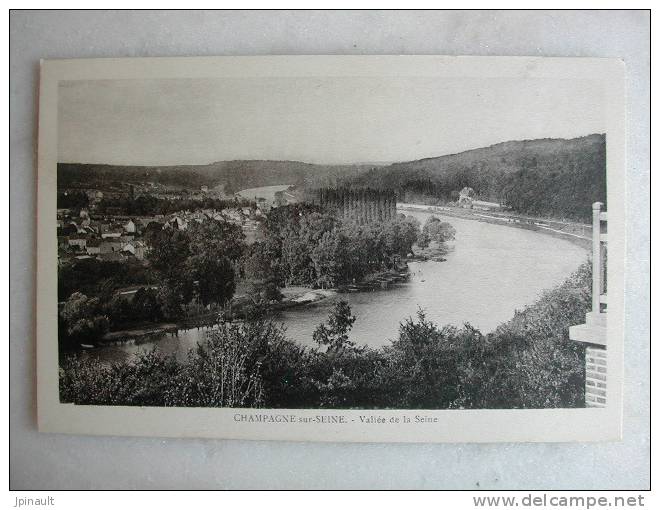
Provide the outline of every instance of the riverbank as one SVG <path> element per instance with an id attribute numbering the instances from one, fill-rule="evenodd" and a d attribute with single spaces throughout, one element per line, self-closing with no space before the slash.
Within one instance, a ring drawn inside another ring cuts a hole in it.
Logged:
<path id="1" fill-rule="evenodd" d="M 559 284 L 587 258 L 588 251 L 575 245 L 525 229 L 499 227 L 461 218 L 446 219 L 442 221 L 449 221 L 457 230 L 456 242 L 450 243 L 445 262 L 407 260 L 407 280 L 382 286 L 376 277 L 369 288 L 354 290 L 348 287 L 336 289 L 336 297 L 325 297 L 319 288 L 291 287 L 285 290 L 285 302 L 296 300 L 297 304 L 281 312 L 272 312 L 272 319 L 285 328 L 287 336 L 301 346 L 314 348 L 313 334 L 319 324 L 326 322 L 336 299 L 347 300 L 356 319 L 351 334 L 351 340 L 357 344 L 375 347 L 387 346 L 398 337 L 401 322 L 415 316 L 420 309 L 424 310 L 428 319 L 439 325 L 459 326 L 466 322 L 486 333 L 491 332 L 526 306 L 538 299 L 544 291 Z M 154 349 L 184 361 L 189 351 L 205 341 L 208 326 L 191 329 L 146 337 L 136 341 L 94 350 L 93 356 L 108 363 L 130 359 L 137 353 Z M 250 295 L 249 285 L 237 288 L 237 295 Z M 415 214 L 423 224 L 430 213 Z M 303 297 L 312 290 L 315 294 L 314 302 Z M 255 310 L 264 310 L 260 305 Z"/>
<path id="2" fill-rule="evenodd" d="M 589 249 L 592 243 L 591 232 L 591 225 L 552 219 L 538 218 L 512 214 L 507 212 L 477 209 L 468 209 L 450 206 L 435 206 L 422 204 L 400 203 L 396 205 L 398 211 L 403 211 L 428 213 L 440 216 L 453 217 L 470 220 L 528 230 L 544 234 L 553 237 L 566 240 L 582 248 Z"/>
<path id="3" fill-rule="evenodd" d="M 393 342 L 348 350 L 341 356 L 326 353 L 324 349 L 302 349 L 289 333 L 270 323 L 238 324 L 223 328 L 214 339 L 213 348 L 203 351 L 194 348 L 200 339 L 199 334 L 180 350 L 180 339 L 172 340 L 178 350 L 152 353 L 147 349 L 133 349 L 131 354 L 111 363 L 99 357 L 62 357 L 59 375 L 60 401 L 84 405 L 236 407 L 236 400 L 225 400 L 226 393 L 216 391 L 223 383 L 246 393 L 240 405 L 288 409 L 527 409 L 584 407 L 584 347 L 568 339 L 568 329 L 589 310 L 591 277 L 588 266 L 584 265 L 566 280 L 520 310 L 488 335 L 469 324 L 447 329 L 420 310 L 409 321 L 398 315 Z M 247 355 L 230 370 L 220 370 L 235 350 Z M 354 327 L 349 334 L 352 341 L 359 338 Z M 272 342 L 254 342 L 263 337 L 272 338 Z M 247 394 L 252 384 L 256 385 L 257 390 Z M 341 374 L 341 384 L 337 384 L 337 374 Z M 451 286 L 452 297 L 458 286 Z M 437 360 L 453 360 L 447 364 Z"/>
<path id="4" fill-rule="evenodd" d="M 159 323 L 147 326 L 109 332 L 103 335 L 99 343 L 106 344 L 118 343 L 131 340 L 136 340 L 144 337 L 148 337 L 156 334 L 174 332 L 180 329 L 180 325 L 173 323 Z"/>
<path id="5" fill-rule="evenodd" d="M 181 320 L 175 323 L 159 323 L 136 325 L 129 328 L 108 332 L 98 341 L 98 346 L 103 346 L 138 341 L 152 337 L 156 335 L 167 333 L 175 333 L 182 330 L 211 326 L 216 323 L 222 318 L 226 320 L 233 320 L 240 317 L 242 307 L 246 305 L 249 300 L 246 296 L 238 296 L 241 302 L 237 303 L 224 313 L 214 312 L 201 314 Z M 313 289 L 306 287 L 288 287 L 280 289 L 284 297 L 282 301 L 266 305 L 269 312 L 281 311 L 287 309 L 316 303 L 336 295 L 338 291 L 334 289 Z"/>
<path id="6" fill-rule="evenodd" d="M 367 276 L 360 282 L 341 286 L 331 289 L 315 289 L 303 286 L 290 286 L 279 289 L 283 297 L 281 301 L 276 301 L 266 304 L 255 304 L 247 294 L 240 294 L 235 297 L 230 307 L 222 311 L 207 312 L 199 315 L 188 317 L 175 323 L 163 323 L 141 324 L 106 333 L 97 344 L 88 347 L 100 347 L 125 343 L 138 342 L 149 339 L 154 336 L 166 333 L 175 333 L 179 331 L 211 326 L 221 320 L 226 321 L 241 320 L 245 318 L 251 306 L 259 306 L 264 308 L 268 314 L 276 313 L 300 307 L 318 304 L 341 293 L 352 292 L 363 292 L 373 290 L 388 289 L 391 285 L 408 280 L 409 275 L 405 264 L 401 264 L 395 269 L 375 273 Z"/>

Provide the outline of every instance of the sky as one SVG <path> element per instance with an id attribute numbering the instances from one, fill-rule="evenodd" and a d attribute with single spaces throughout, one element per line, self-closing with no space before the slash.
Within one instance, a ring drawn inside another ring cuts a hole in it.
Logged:
<path id="1" fill-rule="evenodd" d="M 58 108 L 58 157 L 60 162 L 132 165 L 200 165 L 223 160 L 248 159 L 293 160 L 314 163 L 383 163 L 412 160 L 460 152 L 505 141 L 542 138 L 572 138 L 605 131 L 605 114 L 598 84 L 593 81 L 583 81 L 495 78 L 480 79 L 425 77 L 346 77 L 181 79 L 68 81 L 60 82 Z"/>

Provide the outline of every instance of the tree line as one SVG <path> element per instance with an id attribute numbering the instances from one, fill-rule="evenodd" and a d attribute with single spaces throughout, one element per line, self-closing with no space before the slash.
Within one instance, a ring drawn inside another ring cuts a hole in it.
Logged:
<path id="1" fill-rule="evenodd" d="M 384 168 L 378 168 L 340 180 L 342 184 L 351 187 L 371 187 L 394 190 L 402 201 L 441 204 L 456 202 L 460 190 L 466 187 L 473 188 L 478 198 L 499 203 L 518 213 L 551 218 L 562 218 L 589 222 L 591 215 L 591 204 L 596 201 L 606 202 L 606 145 L 604 135 L 591 135 L 573 140 L 540 140 L 509 142 L 458 154 L 403 163 L 396 163 Z"/>
<path id="2" fill-rule="evenodd" d="M 189 199 L 185 198 L 175 199 L 166 199 L 148 195 L 141 195 L 137 197 L 124 196 L 116 198 L 102 198 L 97 207 L 97 212 L 101 214 L 113 212 L 128 216 L 144 216 L 167 215 L 183 211 L 192 211 L 204 209 L 220 210 L 230 208 L 247 206 L 251 204 L 248 200 L 235 198 L 229 199 L 223 199 L 208 197 L 201 199 Z"/>
<path id="3" fill-rule="evenodd" d="M 265 237 L 253 250 L 261 253 L 267 266 L 261 272 L 269 272 L 279 286 L 298 285 L 325 288 L 358 281 L 368 274 L 394 267 L 399 259 L 409 254 L 420 233 L 420 223 L 414 218 L 401 215 L 390 221 L 376 222 L 361 225 L 349 219 L 342 219 L 315 206 L 307 204 L 298 204 L 277 208 L 270 212 L 264 225 Z"/>
<path id="4" fill-rule="evenodd" d="M 306 348 L 288 340 L 282 327 L 263 317 L 238 323 L 224 323 L 209 332 L 207 341 L 191 351 L 184 361 L 153 352 L 137 355 L 132 361 L 108 365 L 74 356 L 64 359 L 60 373 L 60 398 L 63 403 L 106 405 L 369 409 L 412 409 L 559 408 L 582 407 L 584 403 L 584 347 L 568 338 L 568 327 L 583 319 L 590 306 L 590 266 L 585 264 L 563 284 L 548 292 L 488 335 L 469 325 L 440 327 L 428 319 L 422 310 L 401 323 L 398 336 L 388 346 L 376 349 L 355 345 L 350 339 L 350 331 L 355 320 L 347 303 L 339 301 L 325 323 L 320 325 L 313 335 L 318 347 Z"/>
<path id="5" fill-rule="evenodd" d="M 110 328 L 138 322 L 155 322 L 161 320 L 177 320 L 185 316 L 187 306 L 194 300 L 202 307 L 221 306 L 231 300 L 235 292 L 237 267 L 245 248 L 244 236 L 241 227 L 225 221 L 210 219 L 202 223 L 191 222 L 187 230 L 167 229 L 154 229 L 147 232 L 146 241 L 149 247 L 147 254 L 148 266 L 105 262 L 93 260 L 80 261 L 59 270 L 60 297 L 67 296 L 60 312 L 60 347 L 65 348 L 97 340 Z M 116 288 L 125 285 L 143 285 L 131 298 L 117 293 Z"/>
<path id="6" fill-rule="evenodd" d="M 92 343 L 109 330 L 143 322 L 176 321 L 191 313 L 221 308 L 231 301 L 240 280 L 247 284 L 247 294 L 256 308 L 266 312 L 269 304 L 283 299 L 279 288 L 292 285 L 327 288 L 360 281 L 367 275 L 397 267 L 398 260 L 410 254 L 415 243 L 424 248 L 431 242 L 442 243 L 454 238 L 454 228 L 435 217 L 430 217 L 422 230 L 416 218 L 399 215 L 394 220 L 361 225 L 329 214 L 310 204 L 298 204 L 276 208 L 269 213 L 263 226 L 264 239 L 247 246 L 241 226 L 222 220 L 208 219 L 203 222 L 190 222 L 188 229 L 162 228 L 146 229 L 145 240 L 148 246 L 146 265 L 136 262 L 106 262 L 93 259 L 78 260 L 60 269 L 58 275 L 59 298 L 62 303 L 60 337 L 61 347 L 74 347 L 81 343 Z M 116 290 L 128 286 L 140 288 L 133 294 L 119 294 Z M 191 302 L 197 304 L 196 310 L 190 311 Z"/>

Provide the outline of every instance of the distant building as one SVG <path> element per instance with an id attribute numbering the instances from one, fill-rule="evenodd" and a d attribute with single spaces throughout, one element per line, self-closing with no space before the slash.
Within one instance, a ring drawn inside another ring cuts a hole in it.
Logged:
<path id="1" fill-rule="evenodd" d="M 495 210 L 501 209 L 501 205 L 499 203 L 483 201 L 479 200 L 472 200 L 472 204 L 474 209 L 482 210 L 486 211 Z"/>
<path id="2" fill-rule="evenodd" d="M 101 233 L 101 237 L 104 239 L 108 239 L 115 238 L 117 239 L 121 237 L 123 233 L 123 231 L 119 230 L 112 230 Z"/>
<path id="3" fill-rule="evenodd" d="M 87 254 L 91 256 L 94 255 L 99 255 L 101 252 L 101 248 L 102 241 L 97 239 L 91 239 L 87 241 L 86 246 L 86 250 Z"/>
<path id="4" fill-rule="evenodd" d="M 178 230 L 186 230 L 189 224 L 184 219 L 179 216 L 176 216 L 165 222 L 164 228 L 172 228 Z"/>
<path id="5" fill-rule="evenodd" d="M 129 219 L 127 223 L 123 226 L 125 232 L 130 233 L 135 233 L 136 231 L 136 226 L 134 222 L 130 219 Z"/>
<path id="6" fill-rule="evenodd" d="M 88 211 L 85 209 L 81 209 L 80 214 L 80 218 L 79 227 L 87 227 L 89 226 L 91 222 Z"/>
<path id="7" fill-rule="evenodd" d="M 468 208 L 473 208 L 473 204 L 474 190 L 470 187 L 465 187 L 459 192 L 458 205 L 459 207 Z"/>
<path id="8" fill-rule="evenodd" d="M 140 260 L 144 260 L 147 250 L 146 244 L 142 241 L 133 241 L 135 242 L 128 243 L 124 245 L 122 251 L 125 253 L 129 253 L 133 255 L 136 259 Z"/>
<path id="9" fill-rule="evenodd" d="M 68 240 L 68 244 L 72 247 L 76 247 L 81 250 L 85 250 L 87 241 L 86 238 L 80 237 L 70 237 Z"/>
<path id="10" fill-rule="evenodd" d="M 241 210 L 237 209 L 222 209 L 222 215 L 229 221 L 235 223 L 241 223 L 243 219 L 242 215 Z"/>

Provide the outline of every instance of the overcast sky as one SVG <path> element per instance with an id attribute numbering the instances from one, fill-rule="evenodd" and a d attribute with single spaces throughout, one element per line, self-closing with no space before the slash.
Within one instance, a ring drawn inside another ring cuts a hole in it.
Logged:
<path id="1" fill-rule="evenodd" d="M 550 137 L 567 138 L 605 132 L 605 118 L 597 84 L 588 81 L 497 79 L 452 79 L 432 77 L 375 78 L 250 78 L 89 81 L 61 82 L 59 92 L 59 162 L 68 162 L 147 165 L 204 164 L 222 160 L 243 159 L 294 160 L 319 163 L 384 162 L 405 161 L 459 152 L 504 141 Z"/>

